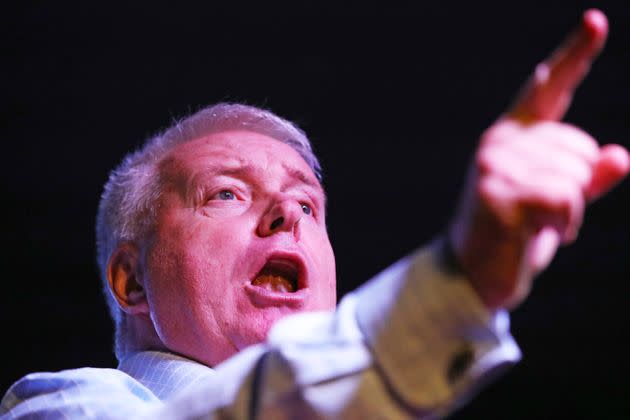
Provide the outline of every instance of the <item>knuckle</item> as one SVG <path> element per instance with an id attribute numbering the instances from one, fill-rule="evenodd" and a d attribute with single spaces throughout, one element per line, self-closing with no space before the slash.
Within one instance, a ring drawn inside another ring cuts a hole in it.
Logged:
<path id="1" fill-rule="evenodd" d="M 543 61 L 536 66 L 533 73 L 533 80 L 536 86 L 544 85 L 548 83 L 551 75 L 551 67 L 547 61 Z"/>
<path id="2" fill-rule="evenodd" d="M 480 138 L 480 148 L 486 147 L 506 140 L 507 139 L 512 139 L 516 137 L 520 131 L 520 123 L 510 118 L 502 118 L 492 125 L 483 132 Z"/>
<path id="3" fill-rule="evenodd" d="M 574 182 L 567 181 L 560 184 L 557 188 L 557 193 L 555 194 L 556 206 L 559 210 L 567 214 L 571 218 L 580 215 L 584 200 L 581 187 Z"/>
<path id="4" fill-rule="evenodd" d="M 506 165 L 506 162 L 514 160 L 513 152 L 511 149 L 509 144 L 502 143 L 493 144 L 479 148 L 475 156 L 475 165 L 478 172 L 483 175 L 488 174 L 500 173 L 509 170 L 509 165 Z"/>
<path id="5" fill-rule="evenodd" d="M 562 123 L 562 126 L 566 133 L 571 136 L 577 141 L 581 142 L 583 145 L 588 147 L 596 151 L 599 147 L 598 143 L 594 137 L 590 135 L 587 131 L 575 125 L 567 123 Z"/>
<path id="6" fill-rule="evenodd" d="M 481 148 L 477 153 L 475 157 L 475 165 L 479 173 L 483 175 L 490 173 L 496 164 L 493 151 L 489 148 Z"/>
<path id="7" fill-rule="evenodd" d="M 494 185 L 495 181 L 492 177 L 488 176 L 482 176 L 479 180 L 476 186 L 476 192 L 483 202 L 490 201 L 496 195 Z"/>
<path id="8" fill-rule="evenodd" d="M 544 139 L 557 134 L 566 130 L 565 123 L 556 121 L 547 120 L 545 121 L 540 121 L 533 125 L 531 127 L 529 131 L 532 137 Z"/>

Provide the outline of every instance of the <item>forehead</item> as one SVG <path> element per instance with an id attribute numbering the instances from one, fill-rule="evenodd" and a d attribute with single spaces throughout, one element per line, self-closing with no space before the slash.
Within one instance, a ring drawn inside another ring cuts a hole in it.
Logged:
<path id="1" fill-rule="evenodd" d="M 160 162 L 160 170 L 162 174 L 171 177 L 187 177 L 199 172 L 220 170 L 226 172 L 247 168 L 261 172 L 266 176 L 281 174 L 292 177 L 323 191 L 322 187 L 310 167 L 297 151 L 287 144 L 265 135 L 253 132 L 252 131 L 228 131 L 216 133 L 178 145 Z"/>

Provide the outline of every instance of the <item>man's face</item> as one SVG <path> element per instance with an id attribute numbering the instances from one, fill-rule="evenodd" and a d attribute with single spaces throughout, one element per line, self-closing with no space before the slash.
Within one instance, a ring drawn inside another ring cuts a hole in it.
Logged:
<path id="1" fill-rule="evenodd" d="M 148 300 L 151 319 L 158 335 L 168 349 L 213 366 L 247 346 L 264 340 L 270 327 L 280 318 L 296 312 L 333 309 L 336 304 L 334 255 L 326 232 L 324 192 L 309 166 L 293 148 L 268 136 L 246 131 L 230 131 L 211 135 L 177 146 L 160 164 L 164 193 L 159 201 L 155 231 L 142 248 L 142 277 Z"/>

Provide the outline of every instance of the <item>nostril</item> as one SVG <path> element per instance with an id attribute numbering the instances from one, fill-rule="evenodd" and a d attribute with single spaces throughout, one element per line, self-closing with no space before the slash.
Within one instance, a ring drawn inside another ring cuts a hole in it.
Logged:
<path id="1" fill-rule="evenodd" d="M 270 226 L 270 230 L 274 230 L 280 226 L 284 223 L 284 217 L 279 217 L 272 222 Z"/>

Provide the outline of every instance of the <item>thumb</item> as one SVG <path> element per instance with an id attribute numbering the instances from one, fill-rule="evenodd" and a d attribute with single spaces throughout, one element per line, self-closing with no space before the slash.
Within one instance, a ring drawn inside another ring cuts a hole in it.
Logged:
<path id="1" fill-rule="evenodd" d="M 603 146 L 600 150 L 600 156 L 593 169 L 593 175 L 590 184 L 586 190 L 586 196 L 591 201 L 597 199 L 611 189 L 627 175 L 630 171 L 630 156 L 625 148 L 616 144 L 610 144 Z"/>

